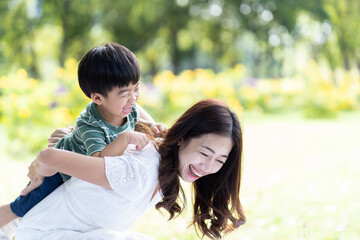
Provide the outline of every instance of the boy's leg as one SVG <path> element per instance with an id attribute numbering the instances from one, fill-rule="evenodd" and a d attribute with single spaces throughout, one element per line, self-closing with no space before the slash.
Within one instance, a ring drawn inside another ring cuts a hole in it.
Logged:
<path id="1" fill-rule="evenodd" d="M 19 224 L 19 218 L 17 218 L 1 228 L 0 229 L 0 240 L 13 240 L 13 238 L 15 234 L 16 229 Z"/>
<path id="2" fill-rule="evenodd" d="M 24 196 L 19 196 L 15 201 L 10 204 L 11 211 L 18 217 L 22 217 L 33 207 L 52 192 L 59 186 L 63 183 L 63 180 L 60 174 L 56 173 L 55 175 L 49 177 L 45 177 L 43 183 L 37 188 L 31 191 L 31 192 Z"/>
<path id="3" fill-rule="evenodd" d="M 17 218 L 19 218 L 11 211 L 10 204 L 8 204 L 0 207 L 0 228 L 4 226 Z"/>
<path id="4" fill-rule="evenodd" d="M 19 222 L 18 217 L 12 212 L 10 208 L 10 204 L 8 204 L 0 207 L 0 240 L 10 240 L 13 238 L 15 231 L 16 228 Z"/>

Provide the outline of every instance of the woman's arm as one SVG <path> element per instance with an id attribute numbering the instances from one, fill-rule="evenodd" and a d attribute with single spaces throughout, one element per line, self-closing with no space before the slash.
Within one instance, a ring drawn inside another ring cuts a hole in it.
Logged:
<path id="1" fill-rule="evenodd" d="M 59 172 L 65 173 L 65 174 L 76 177 L 83 180 L 106 188 L 111 189 L 109 182 L 105 173 L 105 162 L 104 158 L 87 156 L 64 150 L 57 149 L 52 147 L 48 147 L 40 152 L 35 160 L 30 164 L 28 176 L 31 182 L 27 187 L 22 190 L 21 195 L 24 196 L 42 184 L 44 177 L 51 176 Z"/>
<path id="2" fill-rule="evenodd" d="M 64 150 L 57 149 L 53 148 L 46 148 L 39 153 L 35 162 L 35 167 L 36 173 L 42 176 L 51 176 L 57 172 L 61 172 L 66 174 L 83 180 L 106 188 L 111 189 L 111 188 L 105 173 L 105 162 L 104 158 L 94 157 L 87 156 Z"/>

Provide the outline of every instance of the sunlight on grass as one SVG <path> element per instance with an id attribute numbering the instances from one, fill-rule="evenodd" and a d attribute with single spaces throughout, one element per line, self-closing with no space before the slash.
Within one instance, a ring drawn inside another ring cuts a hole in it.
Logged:
<path id="1" fill-rule="evenodd" d="M 290 239 L 305 240 L 343 240 L 360 239 L 360 201 L 360 176 L 360 149 L 359 144 L 360 134 L 359 113 L 341 115 L 339 120 L 302 120 L 296 117 L 283 118 L 279 117 L 263 117 L 257 118 L 251 117 L 243 119 L 244 131 L 244 152 L 245 162 L 241 195 L 248 222 L 239 229 L 225 238 L 231 240 L 286 240 Z M 160 240 L 181 240 L 198 239 L 192 228 L 186 229 L 191 215 L 191 211 L 189 207 L 185 216 L 181 216 L 173 221 L 167 222 L 167 214 L 161 215 L 157 210 L 152 210 L 136 223 L 132 229 L 155 237 Z M 16 196 L 26 183 L 27 164 L 31 162 L 11 161 L 11 156 L 3 156 L 0 162 L 0 202 L 4 203 Z M 2 143 L 5 138 L 1 136 Z"/>
<path id="2" fill-rule="evenodd" d="M 250 124 L 245 123 L 245 166 L 242 197 L 248 220 L 247 224 L 228 239 L 285 239 L 358 239 L 360 235 L 359 216 L 360 204 L 354 199 L 359 199 L 360 191 L 357 187 L 360 183 L 360 150 L 358 142 L 360 135 L 360 125 L 355 121 L 350 120 L 336 121 L 286 121 L 275 120 Z"/>

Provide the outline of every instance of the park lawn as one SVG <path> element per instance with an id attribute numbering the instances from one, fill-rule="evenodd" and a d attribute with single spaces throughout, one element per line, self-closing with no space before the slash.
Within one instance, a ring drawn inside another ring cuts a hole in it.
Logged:
<path id="1" fill-rule="evenodd" d="M 303 120 L 296 116 L 261 116 L 245 117 L 243 121 L 244 133 L 244 167 L 241 196 L 242 201 L 247 217 L 247 223 L 225 238 L 229 240 L 348 240 L 360 239 L 360 187 L 360 123 L 360 113 L 349 113 L 341 115 L 338 120 Z M 188 223 L 191 216 L 191 211 L 189 207 L 185 215 L 169 222 L 166 221 L 167 214 L 162 215 L 154 209 L 149 212 L 133 226 L 132 230 L 141 232 L 153 236 L 160 240 L 181 240 L 198 239 L 192 228 L 187 228 Z M 27 181 L 26 177 L 27 165 L 32 158 L 22 161 L 13 161 L 10 156 L 2 155 L 0 163 L 0 203 L 7 202 L 17 195 Z M 5 138 L 0 133 L 0 139 L 2 143 Z"/>

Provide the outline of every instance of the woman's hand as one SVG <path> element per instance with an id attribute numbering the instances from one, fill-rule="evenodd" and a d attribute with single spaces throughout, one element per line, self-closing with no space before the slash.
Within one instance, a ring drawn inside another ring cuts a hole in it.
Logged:
<path id="1" fill-rule="evenodd" d="M 48 143 L 48 147 L 54 147 L 59 140 L 72 132 L 73 128 L 74 127 L 69 127 L 67 128 L 59 128 L 54 131 L 50 136 L 48 139 L 49 145 Z"/>
<path id="2" fill-rule="evenodd" d="M 31 182 L 30 183 L 25 189 L 23 189 L 20 195 L 24 196 L 41 185 L 43 181 L 45 176 L 50 176 L 54 175 L 57 171 L 54 169 L 47 167 L 44 163 L 43 158 L 47 156 L 46 155 L 45 151 L 49 151 L 47 148 L 39 153 L 36 159 L 32 162 L 28 168 L 28 172 L 27 176 L 28 176 Z"/>
<path id="3" fill-rule="evenodd" d="M 41 185 L 45 177 L 38 174 L 37 175 L 35 164 L 36 166 L 36 159 L 35 159 L 28 168 L 28 173 L 27 175 L 31 182 L 30 183 L 26 188 L 22 190 L 20 195 L 23 196 L 27 195 L 27 194 Z"/>

